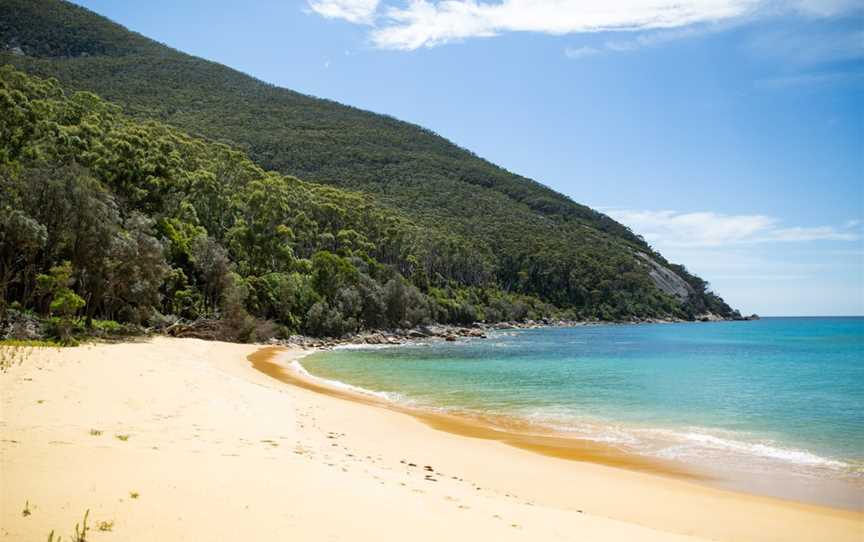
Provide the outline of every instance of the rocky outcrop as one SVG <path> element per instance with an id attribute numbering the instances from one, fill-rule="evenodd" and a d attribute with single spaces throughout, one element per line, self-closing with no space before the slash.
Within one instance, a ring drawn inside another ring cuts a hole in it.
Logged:
<path id="1" fill-rule="evenodd" d="M 657 288 L 666 293 L 675 297 L 682 303 L 687 302 L 691 295 L 695 293 L 692 287 L 678 275 L 671 270 L 661 265 L 648 255 L 642 252 L 636 252 L 636 255 L 644 261 L 649 267 L 649 275 Z"/>
<path id="2" fill-rule="evenodd" d="M 697 316 L 696 319 L 697 321 L 706 322 L 712 322 L 725 321 L 726 319 L 721 316 L 711 313 L 706 313 Z"/>

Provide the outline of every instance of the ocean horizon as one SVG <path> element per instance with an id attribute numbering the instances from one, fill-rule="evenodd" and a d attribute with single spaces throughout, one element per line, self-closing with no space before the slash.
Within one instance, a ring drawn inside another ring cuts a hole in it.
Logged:
<path id="1" fill-rule="evenodd" d="M 314 354 L 303 359 L 300 369 L 328 383 L 418 408 L 483 416 L 515 418 L 536 427 L 606 444 L 627 452 L 690 465 L 717 478 L 718 485 L 808 501 L 859 508 L 864 471 L 864 317 L 766 317 L 758 321 L 738 322 L 584 326 L 494 332 L 489 338 L 456 343 L 438 342 L 386 347 L 353 346 Z"/>

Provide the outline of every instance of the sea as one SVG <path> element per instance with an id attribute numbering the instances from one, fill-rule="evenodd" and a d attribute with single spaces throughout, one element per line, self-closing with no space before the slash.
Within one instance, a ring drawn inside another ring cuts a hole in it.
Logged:
<path id="1" fill-rule="evenodd" d="M 511 419 L 515 417 L 530 427 L 606 444 L 626 452 L 681 464 L 710 475 L 715 485 L 795 500 L 852 509 L 864 509 L 864 317 L 764 318 L 754 321 L 588 326 L 496 331 L 487 338 L 381 347 L 347 347 L 303 357 L 299 370 L 335 385 L 415 408 Z"/>

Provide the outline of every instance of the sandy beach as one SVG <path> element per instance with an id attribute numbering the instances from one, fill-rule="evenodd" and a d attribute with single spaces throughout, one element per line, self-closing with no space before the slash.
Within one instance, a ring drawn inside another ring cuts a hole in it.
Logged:
<path id="1" fill-rule="evenodd" d="M 864 539 L 864 514 L 721 490 L 702 485 L 696 476 L 659 465 L 553 440 L 520 439 L 518 433 L 495 435 L 469 422 L 417 415 L 323 387 L 287 370 L 289 362 L 309 352 L 185 339 L 156 338 L 145 342 L 29 350 L 25 359 L 0 376 L 0 534 L 4 540 L 45 540 L 52 530 L 66 541 L 89 509 L 88 540 L 592 540 L 603 541 L 744 540 L 808 540 L 859 541 Z"/>

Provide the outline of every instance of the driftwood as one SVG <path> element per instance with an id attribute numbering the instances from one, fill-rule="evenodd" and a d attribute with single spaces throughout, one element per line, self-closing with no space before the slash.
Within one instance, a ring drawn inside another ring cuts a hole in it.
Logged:
<path id="1" fill-rule="evenodd" d="M 173 337 L 192 338 L 196 338 L 208 340 L 216 340 L 223 339 L 225 334 L 225 321 L 212 318 L 199 318 L 190 322 L 179 321 L 172 324 L 163 329 L 162 333 Z"/>

